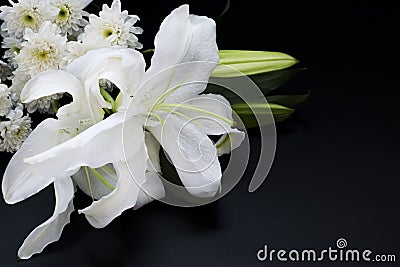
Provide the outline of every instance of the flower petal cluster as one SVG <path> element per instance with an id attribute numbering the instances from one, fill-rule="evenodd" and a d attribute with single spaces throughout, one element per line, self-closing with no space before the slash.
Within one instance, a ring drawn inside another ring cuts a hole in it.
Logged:
<path id="1" fill-rule="evenodd" d="M 51 0 L 51 4 L 58 9 L 58 15 L 54 18 L 53 22 L 60 27 L 62 33 L 67 33 L 72 34 L 80 33 L 83 27 L 87 25 L 87 20 L 84 18 L 90 16 L 87 12 L 83 10 L 91 1 L 85 0 Z"/>
<path id="2" fill-rule="evenodd" d="M 18 101 L 21 90 L 28 80 L 32 78 L 35 75 L 48 70 L 55 69 L 59 69 L 65 56 L 65 49 L 67 40 L 66 36 L 62 36 L 58 26 L 47 21 L 45 21 L 37 33 L 27 28 L 24 38 L 25 40 L 21 45 L 22 47 L 19 53 L 15 58 L 18 67 L 14 73 L 13 83 L 11 89 L 15 94 L 14 100 Z M 37 110 L 43 113 L 46 112 L 51 113 L 53 101 L 61 98 L 62 94 L 56 94 L 51 96 L 47 96 L 37 100 L 27 103 L 27 110 L 31 113 Z"/>
<path id="3" fill-rule="evenodd" d="M 138 41 L 137 34 L 140 34 L 144 31 L 139 27 L 134 26 L 139 19 L 139 17 L 135 15 L 129 15 L 127 10 L 121 11 L 121 4 L 120 0 L 114 0 L 110 8 L 105 3 L 101 12 L 100 10 L 99 17 L 91 13 L 89 17 L 89 24 L 85 28 L 85 32 L 79 38 L 83 40 L 103 38 L 110 41 L 112 45 L 116 45 L 120 46 L 140 49 L 142 46 Z"/>
<path id="4" fill-rule="evenodd" d="M 42 25 L 45 21 L 52 21 L 56 17 L 58 10 L 52 5 L 51 5 L 49 0 L 19 0 L 17 4 L 10 1 L 12 6 L 0 6 L 0 19 L 4 21 L 1 26 L 3 31 L 7 32 L 8 36 L 14 36 L 17 38 L 21 38 L 24 34 L 26 29 L 30 29 L 33 31 L 37 31 Z"/>
<path id="5" fill-rule="evenodd" d="M 201 198 L 209 198 L 215 196 L 221 188 L 221 169 L 218 156 L 235 148 L 243 141 L 244 134 L 233 127 L 232 110 L 228 101 L 220 95 L 203 94 L 211 74 L 219 60 L 214 20 L 189 14 L 189 7 L 184 5 L 172 11 L 164 20 L 155 38 L 155 51 L 148 70 L 142 54 L 129 46 L 129 42 L 125 40 L 128 47 L 112 46 L 89 51 L 67 63 L 65 69 L 47 70 L 36 75 L 27 82 L 21 93 L 21 101 L 27 103 L 53 95 L 67 92 L 73 97 L 73 102 L 58 108 L 57 119 L 49 118 L 40 123 L 29 136 L 11 160 L 5 172 L 2 184 L 2 190 L 5 201 L 11 204 L 24 200 L 52 184 L 55 190 L 56 204 L 55 211 L 49 219 L 32 231 L 18 251 L 19 258 L 26 259 L 41 252 L 46 245 L 59 239 L 64 226 L 69 222 L 69 216 L 74 209 L 73 196 L 77 187 L 93 199 L 92 205 L 78 211 L 84 215 L 93 227 L 103 228 L 124 211 L 131 208 L 136 209 L 155 199 L 162 199 L 166 193 L 162 179 L 159 158 L 161 146 L 175 167 L 184 186 L 191 195 Z M 107 97 L 107 93 L 99 84 L 106 81 L 121 90 L 116 100 Z M 115 1 L 110 9 L 104 9 L 99 18 L 116 18 L 120 11 L 119 1 Z M 221 142 L 230 147 L 215 145 L 209 137 L 214 135 L 231 136 L 230 142 Z M 105 109 L 114 111 L 110 116 L 105 116 Z M 127 22 L 125 14 L 117 19 Z M 120 42 L 117 33 L 114 39 L 105 39 Z"/>
<path id="6" fill-rule="evenodd" d="M 10 92 L 9 88 L 5 85 L 4 84 L 0 84 L 0 116 L 4 116 L 9 113 L 8 112 L 12 104 L 11 101 L 10 96 Z"/>
<path id="7" fill-rule="evenodd" d="M 76 40 L 78 35 L 82 33 L 85 26 L 89 23 L 86 19 L 89 15 L 84 9 L 92 0 L 19 0 L 16 2 L 9 0 L 10 6 L 0 6 L 0 20 L 4 20 L 1 26 L 1 34 L 3 38 L 2 47 L 6 49 L 4 57 L 8 62 L 8 68 L 14 72 L 4 78 L 12 80 L 11 93 L 14 106 L 20 103 L 20 94 L 27 81 L 37 74 L 52 69 L 59 69 L 65 67 L 64 58 L 68 57 L 68 50 L 66 46 L 70 39 Z M 60 98 L 62 94 L 55 95 L 34 101 L 25 105 L 28 112 L 32 113 L 37 110 L 42 113 L 53 114 L 53 103 Z M 3 70 L 1 79 L 3 80 Z"/>
<path id="8" fill-rule="evenodd" d="M 22 105 L 18 105 L 15 109 L 9 112 L 6 117 L 8 120 L 0 122 L 0 151 L 12 152 L 16 151 L 21 147 L 25 140 L 29 135 L 31 131 L 31 120 L 29 116 L 23 116 L 23 109 Z"/>

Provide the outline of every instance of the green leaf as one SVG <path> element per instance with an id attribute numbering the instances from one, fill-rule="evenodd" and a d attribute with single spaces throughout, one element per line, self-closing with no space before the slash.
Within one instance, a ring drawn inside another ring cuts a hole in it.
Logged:
<path id="1" fill-rule="evenodd" d="M 203 94 L 210 94 L 208 93 L 221 95 L 224 97 L 232 104 L 233 103 L 242 102 L 242 101 L 237 94 L 236 94 L 227 88 L 209 82 Z"/>
<path id="2" fill-rule="evenodd" d="M 287 119 L 293 114 L 295 110 L 287 107 L 276 104 L 271 103 L 268 105 L 270 105 L 275 121 L 275 122 L 279 122 L 283 121 Z"/>
<path id="3" fill-rule="evenodd" d="M 299 104 L 304 102 L 309 98 L 310 94 L 311 93 L 306 93 L 308 94 L 296 95 L 278 95 L 268 96 L 266 97 L 268 102 L 271 103 L 273 103 L 281 105 L 288 107 L 293 107 Z"/>
<path id="4" fill-rule="evenodd" d="M 212 77 L 236 77 L 246 75 L 253 75 L 287 68 L 297 63 L 298 61 L 292 57 L 286 54 L 278 52 L 252 51 L 244 50 L 219 50 L 220 62 L 212 74 Z"/>
<path id="5" fill-rule="evenodd" d="M 288 69 L 284 70 L 279 70 L 263 74 L 248 76 L 258 87 L 262 91 L 263 95 L 267 95 L 282 85 L 292 77 L 304 69 Z M 243 77 L 233 77 L 231 78 L 211 78 L 208 85 L 204 92 L 205 94 L 209 93 L 222 95 L 232 104 L 243 102 L 243 100 L 236 94 L 227 88 L 216 84 L 228 84 L 224 80 L 229 79 L 229 84 L 248 84 L 244 82 Z M 256 102 L 260 102 L 253 96 L 257 95 L 249 88 L 248 92 L 245 90 L 240 92 L 242 97 L 244 97 L 248 100 L 252 99 L 252 100 Z"/>
<path id="6" fill-rule="evenodd" d="M 279 70 L 262 74 L 254 75 L 248 77 L 260 88 L 264 95 L 266 95 L 275 90 L 281 86 L 298 73 L 306 69 L 302 68 L 298 68 L 300 69 L 289 69 Z"/>
<path id="7" fill-rule="evenodd" d="M 250 104 L 246 103 L 241 103 L 232 105 L 232 108 L 237 114 L 243 122 L 244 126 L 247 128 L 251 128 L 270 124 L 274 122 L 279 122 L 287 119 L 293 114 L 294 110 L 290 108 L 281 105 L 270 103 L 272 104 L 262 103 L 254 103 Z"/>

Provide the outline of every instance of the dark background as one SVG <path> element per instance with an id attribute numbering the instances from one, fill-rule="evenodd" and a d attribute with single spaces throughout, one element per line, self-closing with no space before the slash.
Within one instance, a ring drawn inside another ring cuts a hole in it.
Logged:
<path id="1" fill-rule="evenodd" d="M 334 248 L 339 237 L 347 238 L 349 248 L 368 249 L 381 254 L 395 254 L 400 261 L 399 170 L 398 141 L 400 129 L 398 115 L 399 91 L 398 44 L 395 39 L 399 33 L 399 9 L 382 1 L 321 1 L 314 3 L 307 1 L 242 1 L 234 0 L 218 31 L 218 42 L 220 49 L 245 49 L 278 51 L 287 53 L 300 60 L 299 66 L 308 68 L 284 86 L 286 90 L 296 89 L 313 91 L 309 101 L 300 106 L 292 118 L 277 126 L 278 138 L 276 158 L 266 181 L 254 194 L 247 193 L 250 176 L 245 176 L 234 190 L 216 203 L 196 208 L 178 208 L 155 202 L 135 212 L 126 212 L 104 229 L 96 230 L 87 223 L 84 217 L 74 213 L 71 224 L 66 227 L 60 241 L 47 247 L 44 252 L 28 261 L 17 263 L 17 250 L 29 232 L 52 214 L 54 204 L 53 191 L 49 188 L 28 200 L 11 207 L 0 200 L 0 266 L 322 266 L 397 266 L 396 264 L 314 263 L 257 262 L 256 253 L 265 244 L 276 249 Z M 123 0 L 123 6 L 141 17 L 139 25 L 145 30 L 140 39 L 146 48 L 152 48 L 152 41 L 163 18 L 174 8 L 183 3 L 190 3 L 192 13 L 216 18 L 224 6 L 224 1 L 135 1 L 128 6 L 128 0 Z M 79 209 L 88 204 L 88 199 L 79 193 L 75 202 Z M 9 155 L 2 154 L 0 173 L 4 171 Z M 259 139 L 256 133 L 252 133 L 252 145 L 256 152 Z"/>

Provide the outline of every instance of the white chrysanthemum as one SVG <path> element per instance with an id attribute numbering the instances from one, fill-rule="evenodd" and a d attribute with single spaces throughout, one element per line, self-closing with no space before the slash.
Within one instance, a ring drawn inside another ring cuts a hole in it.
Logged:
<path id="1" fill-rule="evenodd" d="M 24 38 L 26 41 L 22 43 L 22 48 L 19 54 L 15 58 L 18 65 L 18 70 L 28 75 L 33 76 L 41 72 L 52 69 L 59 69 L 59 66 L 65 54 L 65 47 L 67 40 L 66 36 L 60 36 L 60 30 L 58 26 L 49 22 L 45 22 L 41 27 L 37 33 L 33 32 L 31 29 L 27 29 Z"/>
<path id="2" fill-rule="evenodd" d="M 89 23 L 82 17 L 88 17 L 89 15 L 84 9 L 88 3 L 88 1 L 76 0 L 51 0 L 52 5 L 59 9 L 58 14 L 53 22 L 59 26 L 63 33 L 67 33 L 72 34 L 80 31 L 82 27 L 86 26 Z"/>
<path id="3" fill-rule="evenodd" d="M 26 108 L 29 113 L 34 113 L 32 112 L 38 111 L 41 113 L 46 113 L 53 114 L 53 106 L 54 101 L 60 99 L 64 94 L 54 94 L 54 95 L 43 97 L 33 101 L 25 104 Z M 12 84 L 10 88 L 11 99 L 14 103 L 18 103 L 20 100 L 20 96 L 21 92 L 25 85 L 31 78 L 30 76 L 26 75 L 22 72 L 17 69 L 14 73 L 14 77 L 12 80 Z"/>
<path id="4" fill-rule="evenodd" d="M 38 111 L 42 113 L 54 114 L 53 104 L 55 100 L 61 99 L 60 98 L 64 95 L 62 94 L 54 94 L 54 95 L 43 97 L 25 104 L 25 106 L 28 112 L 31 113 Z"/>
<path id="5" fill-rule="evenodd" d="M 12 97 L 13 101 L 18 101 L 20 93 L 28 80 L 35 75 L 48 70 L 58 70 L 66 54 L 66 44 L 67 40 L 66 36 L 61 36 L 59 27 L 56 25 L 46 21 L 41 27 L 37 33 L 33 32 L 31 29 L 27 29 L 23 39 L 27 40 L 22 43 L 22 48 L 19 54 L 15 57 L 18 67 L 14 74 L 13 83 L 11 87 Z M 27 104 L 27 109 L 29 113 L 39 110 L 39 112 L 52 112 L 51 106 L 55 99 L 59 99 L 61 95 L 52 95 L 54 96 L 45 97 Z"/>
<path id="6" fill-rule="evenodd" d="M 138 41 L 138 39 L 135 34 L 140 34 L 144 31 L 139 27 L 135 27 L 134 24 L 139 20 L 138 16 L 129 15 L 127 10 L 121 11 L 121 4 L 120 0 L 114 0 L 110 8 L 105 3 L 98 16 L 90 14 L 89 19 L 89 24 L 85 28 L 85 32 L 79 38 L 83 40 L 92 38 L 95 36 L 99 36 L 104 39 L 109 39 L 112 45 L 116 45 L 126 47 L 137 48 L 139 49 L 143 47 Z"/>
<path id="7" fill-rule="evenodd" d="M 1 37 L 5 38 L 6 37 L 8 36 L 7 30 L 6 23 L 2 23 L 0 26 L 0 33 Z M 1 14 L 1 9 L 4 7 L 0 7 L 0 17 L 2 13 Z"/>
<path id="8" fill-rule="evenodd" d="M 23 116 L 23 108 L 21 104 L 14 109 L 10 111 L 6 117 L 10 120 L 0 122 L 0 135 L 2 139 L 0 146 L 0 151 L 15 152 L 20 148 L 22 144 L 31 132 L 31 120 L 29 116 Z"/>
<path id="9" fill-rule="evenodd" d="M 12 105 L 10 97 L 10 92 L 9 88 L 5 85 L 4 84 L 0 84 L 0 116 L 4 116 L 8 113 L 11 106 Z"/>
<path id="10" fill-rule="evenodd" d="M 8 49 L 5 52 L 4 56 L 5 60 L 6 58 L 13 68 L 17 68 L 17 64 L 15 60 L 15 58 L 19 53 L 22 48 L 22 43 L 23 39 L 21 38 L 17 38 L 8 36 L 3 39 L 2 48 Z"/>
<path id="11" fill-rule="evenodd" d="M 4 22 L 1 28 L 9 33 L 7 34 L 14 35 L 18 38 L 22 37 L 24 33 L 27 28 L 37 31 L 45 21 L 49 20 L 51 21 L 57 16 L 58 10 L 54 6 L 50 5 L 49 0 L 19 0 L 18 4 L 11 1 L 10 2 L 13 7 L 5 6 L 0 7 L 0 17 Z"/>
<path id="12" fill-rule="evenodd" d="M 99 86 L 104 89 L 110 92 L 112 92 L 114 88 L 114 84 L 110 81 L 106 79 L 100 79 L 99 82 Z"/>
<path id="13" fill-rule="evenodd" d="M 0 61 L 0 81 L 4 81 L 3 82 L 9 79 L 12 75 L 12 68 L 6 63 L 1 60 Z"/>
<path id="14" fill-rule="evenodd" d="M 10 90 L 11 98 L 14 104 L 18 102 L 19 102 L 21 92 L 25 85 L 30 79 L 31 77 L 25 74 L 17 69 L 17 70 L 13 72 L 14 76 L 12 79 L 12 84 L 10 88 Z"/>
<path id="15" fill-rule="evenodd" d="M 66 46 L 66 55 L 63 59 L 63 61 L 60 67 L 64 69 L 66 65 L 70 63 L 75 59 L 80 57 L 84 55 L 88 52 L 92 50 L 96 50 L 102 48 L 111 47 L 111 43 L 110 40 L 107 40 L 94 35 L 94 38 L 90 39 L 81 40 L 68 42 Z"/>

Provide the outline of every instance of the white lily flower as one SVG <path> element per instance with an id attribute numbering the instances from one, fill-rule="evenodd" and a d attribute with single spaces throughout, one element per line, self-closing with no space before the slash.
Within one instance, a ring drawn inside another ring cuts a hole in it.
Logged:
<path id="1" fill-rule="evenodd" d="M 229 102 L 220 95 L 200 95 L 206 88 L 209 78 L 219 59 L 215 31 L 215 22 L 209 18 L 189 15 L 189 7 L 185 4 L 171 13 L 163 22 L 155 39 L 155 52 L 151 61 L 151 65 L 145 75 L 145 81 L 140 88 L 131 90 L 133 96 L 131 105 L 128 109 L 128 113 L 139 113 L 133 109 L 147 111 L 141 115 L 146 117 L 145 127 L 158 141 L 168 155 L 175 167 L 183 184 L 192 195 L 199 197 L 212 197 L 220 190 L 221 174 L 221 168 L 217 156 L 236 148 L 244 140 L 244 133 L 233 128 L 232 111 Z M 213 144 L 208 135 L 222 135 L 229 134 L 231 142 L 221 142 L 219 147 Z M 126 123 L 133 123 L 132 119 Z M 159 121 L 155 125 L 154 120 Z M 229 150 L 224 146 L 229 146 Z"/>
<path id="2" fill-rule="evenodd" d="M 212 197 L 220 190 L 221 170 L 217 155 L 227 151 L 213 144 L 207 135 L 227 134 L 235 137 L 221 143 L 221 147 L 228 144 L 232 150 L 243 140 L 243 133 L 233 128 L 232 111 L 227 100 L 217 95 L 199 95 L 204 91 L 211 73 L 218 63 L 218 49 L 216 44 L 215 23 L 209 18 L 190 15 L 188 6 L 184 5 L 174 10 L 164 21 L 155 39 L 155 51 L 150 68 L 145 72 L 145 63 L 142 55 L 133 49 L 125 48 L 107 48 L 91 51 L 73 61 L 66 67 L 66 71 L 57 70 L 41 73 L 28 82 L 21 94 L 22 101 L 27 102 L 57 93 L 67 92 L 73 96 L 73 102 L 60 108 L 57 114 L 58 120 L 48 118 L 36 128 L 10 162 L 5 172 L 2 187 L 5 202 L 12 204 L 25 199 L 54 182 L 57 200 L 54 215 L 30 234 L 19 251 L 19 258 L 28 258 L 41 251 L 46 245 L 59 239 L 63 227 L 69 220 L 69 215 L 73 208 L 72 204 L 73 190 L 71 179 L 85 192 L 97 200 L 81 211 L 95 228 L 104 227 L 125 210 L 132 207 L 137 208 L 153 200 L 162 198 L 165 194 L 162 182 L 157 173 L 161 171 L 158 156 L 160 145 L 166 151 L 176 168 L 183 183 L 191 194 L 200 197 Z M 99 80 L 108 80 L 122 91 L 113 106 L 104 99 L 99 84 Z M 112 109 L 115 113 L 104 119 L 103 108 Z M 39 242 L 32 242 L 37 236 L 41 237 Z"/>
<path id="3" fill-rule="evenodd" d="M 103 121 L 104 113 L 103 108 L 111 108 L 110 104 L 102 98 L 98 84 L 99 79 L 108 79 L 123 88 L 122 85 L 112 79 L 113 76 L 120 77 L 129 70 L 140 69 L 137 73 L 143 73 L 144 69 L 142 55 L 138 52 L 128 50 L 122 51 L 110 48 L 99 51 L 91 51 L 87 55 L 94 64 L 87 64 L 85 69 L 70 63 L 66 71 L 56 70 L 47 71 L 37 75 L 27 83 L 21 94 L 21 101 L 27 102 L 47 96 L 63 92 L 67 92 L 73 96 L 73 102 L 60 108 L 57 114 L 58 120 L 48 119 L 39 124 L 12 158 L 5 172 L 2 185 L 4 199 L 10 204 L 18 202 L 34 194 L 54 182 L 56 190 L 57 204 L 53 217 L 37 228 L 28 236 L 18 254 L 20 258 L 26 259 L 39 252 L 48 244 L 58 239 L 64 226 L 69 220 L 69 215 L 73 209 L 72 200 L 73 194 L 63 195 L 65 190 L 70 192 L 71 178 L 79 187 L 85 181 L 89 183 L 92 193 L 88 193 L 94 198 L 101 198 L 106 196 L 113 201 L 113 194 L 125 190 L 127 195 L 133 192 L 131 204 L 124 205 L 117 203 L 112 207 L 114 214 L 110 214 L 110 221 L 128 207 L 133 207 L 136 201 L 134 191 L 139 191 L 139 187 L 125 174 L 129 173 L 122 162 L 124 160 L 122 142 L 111 140 L 119 136 L 122 126 L 118 129 L 113 126 L 122 124 L 123 113 L 117 113 Z M 62 147 L 67 147 L 73 150 L 70 155 L 58 156 L 59 161 L 52 167 L 47 164 L 43 170 L 41 164 L 28 164 L 30 157 L 57 150 Z M 145 152 L 144 142 L 132 142 L 133 150 L 141 149 Z M 109 191 L 105 190 L 106 185 L 112 187 Z M 35 241 L 35 236 L 39 236 L 41 241 Z M 75 64 L 82 64 L 77 59 Z M 86 175 L 82 176 L 82 172 L 81 167 Z M 126 199 L 119 197 L 120 202 Z M 143 176 L 146 169 L 144 164 Z M 69 162 L 67 158 L 74 159 Z M 100 184 L 95 179 L 101 180 Z M 79 73 L 73 71 L 78 69 Z"/>

